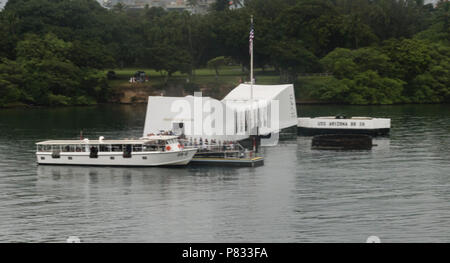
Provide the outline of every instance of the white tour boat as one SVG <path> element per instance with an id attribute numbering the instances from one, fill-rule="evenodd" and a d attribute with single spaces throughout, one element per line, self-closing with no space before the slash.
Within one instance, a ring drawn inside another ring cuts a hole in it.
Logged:
<path id="1" fill-rule="evenodd" d="M 311 136 L 325 134 L 362 134 L 376 136 L 386 135 L 389 133 L 391 125 L 391 119 L 385 118 L 357 117 L 333 116 L 331 117 L 301 118 L 298 118 L 297 130 L 299 135 Z"/>
<path id="2" fill-rule="evenodd" d="M 36 143 L 37 147 L 36 155 L 38 164 L 65 165 L 113 166 L 159 166 L 186 165 L 190 162 L 197 151 L 197 148 L 185 148 L 179 141 L 177 136 L 168 136 L 158 135 L 143 138 L 136 140 L 104 140 L 103 136 L 96 140 L 91 140 L 87 139 L 81 140 L 61 140 L 45 141 Z"/>

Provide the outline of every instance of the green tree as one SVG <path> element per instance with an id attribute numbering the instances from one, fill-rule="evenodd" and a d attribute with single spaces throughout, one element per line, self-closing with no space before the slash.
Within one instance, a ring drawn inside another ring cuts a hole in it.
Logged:
<path id="1" fill-rule="evenodd" d="M 418 75 L 427 70 L 432 61 L 430 44 L 424 41 L 414 40 L 410 39 L 396 40 L 393 39 L 385 42 L 383 46 L 383 51 L 390 59 L 393 66 L 392 70 L 389 74 L 390 76 L 402 79 L 409 82 Z"/>
<path id="2" fill-rule="evenodd" d="M 122 4 L 110 9 L 103 8 L 94 0 L 9 0 L 4 10 L 0 11 L 0 56 L 4 73 L 6 65 L 14 68 L 13 79 L 5 73 L 1 76 L 3 102 L 17 100 L 21 102 L 43 104 L 81 104 L 104 100 L 109 90 L 100 70 L 112 67 L 150 67 L 160 72 L 168 78 L 177 71 L 194 76 L 195 68 L 205 67 L 213 59 L 222 56 L 229 57 L 244 68 L 249 68 L 249 39 L 250 15 L 254 16 L 255 36 L 254 43 L 255 67 L 274 67 L 279 73 L 282 82 L 296 82 L 298 73 L 326 71 L 334 73 L 334 83 L 319 89 L 339 101 L 355 103 L 439 102 L 448 101 L 448 87 L 449 5 L 448 1 L 442 1 L 435 7 L 420 0 L 274 0 L 217 1 L 210 12 L 202 15 L 185 12 L 169 12 L 161 8 L 131 9 Z M 383 87 L 390 87 L 396 91 L 390 95 Z M 188 3 L 195 7 L 198 3 L 193 0 Z M 403 94 L 397 96 L 400 85 Z M 390 101 L 382 94 L 393 97 Z"/>
<path id="3" fill-rule="evenodd" d="M 387 75 L 392 71 L 392 67 L 389 57 L 377 48 L 368 47 L 355 50 L 337 48 L 326 56 L 320 60 L 323 67 L 329 72 L 333 73 L 335 77 L 340 79 L 347 78 L 352 78 L 355 74 L 370 70 L 374 71 L 381 75 Z"/>
<path id="4" fill-rule="evenodd" d="M 441 42 L 446 45 L 450 45 L 450 2 L 446 1 L 441 1 L 434 10 L 430 11 L 431 15 L 430 14 L 432 23 L 429 27 L 415 36 L 418 39 L 424 40 L 428 40 L 434 42 Z"/>
<path id="5" fill-rule="evenodd" d="M 352 51 L 348 49 L 341 48 L 337 48 L 331 52 L 326 56 L 320 60 L 320 62 L 325 70 L 328 72 L 334 73 L 332 74 L 339 79 L 347 78 L 353 76 L 354 73 L 358 71 L 358 65 L 354 61 L 355 57 Z"/>
<path id="6" fill-rule="evenodd" d="M 280 71 L 280 77 L 282 82 L 293 83 L 297 78 L 299 73 L 318 68 L 319 64 L 317 59 L 312 53 L 305 49 L 300 41 L 291 41 L 279 41 L 271 45 L 272 49 L 271 51 L 272 57 L 271 61 L 273 62 L 275 67 Z"/>
<path id="7" fill-rule="evenodd" d="M 29 33 L 24 40 L 18 42 L 16 49 L 17 61 L 3 60 L 0 66 L 0 81 L 4 98 L 1 103 L 3 105 L 8 102 L 20 101 L 28 104 L 53 105 L 89 104 L 98 101 L 102 101 L 108 94 L 108 88 L 105 81 L 105 76 L 90 68 L 80 68 L 70 60 L 73 44 L 65 41 L 52 34 L 47 34 L 43 37 Z"/>
<path id="8" fill-rule="evenodd" d="M 17 43 L 18 39 L 17 30 L 19 19 L 14 13 L 10 12 L 1 11 L 0 14 L 0 58 L 5 57 L 3 58 L 14 59 L 14 48 Z"/>
<path id="9" fill-rule="evenodd" d="M 390 104 L 403 102 L 402 92 L 405 82 L 397 79 L 392 79 L 381 76 L 373 70 L 369 70 L 364 72 L 355 74 L 352 79 L 345 78 L 340 80 L 336 79 L 332 80 L 325 86 L 320 87 L 315 91 L 313 95 L 323 100 L 338 102 L 343 102 L 351 104 Z"/>
<path id="10" fill-rule="evenodd" d="M 13 61 L 7 60 L 8 59 L 3 59 L 0 64 L 0 108 L 10 103 L 18 102 L 23 99 L 23 95 L 20 86 L 23 85 L 23 78 L 22 80 L 23 73 L 23 69 L 18 64 Z"/>
<path id="11" fill-rule="evenodd" d="M 77 40 L 72 43 L 68 58 L 77 66 L 81 68 L 87 68 L 100 69 L 111 68 L 115 66 L 115 61 L 113 56 L 108 50 L 103 47 L 103 45 L 97 42 L 86 40 L 88 41 L 81 41 Z"/>
<path id="12" fill-rule="evenodd" d="M 159 9 L 150 8 L 147 12 L 145 21 L 146 29 L 142 34 L 145 40 L 144 47 L 139 52 L 140 59 L 139 60 L 141 64 L 147 66 L 167 75 L 169 77 L 174 73 L 178 71 L 185 73 L 192 74 L 193 54 L 193 45 L 191 41 L 190 21 L 186 19 L 187 13 L 170 12 L 166 12 Z"/>

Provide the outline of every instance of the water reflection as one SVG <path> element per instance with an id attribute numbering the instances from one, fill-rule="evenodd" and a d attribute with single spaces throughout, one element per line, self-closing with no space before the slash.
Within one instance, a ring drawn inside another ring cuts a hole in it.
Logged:
<path id="1" fill-rule="evenodd" d="M 249 192 L 240 193 L 238 185 L 245 185 L 245 189 L 255 184 L 254 170 L 249 168 L 236 168 L 230 169 L 222 168 L 188 167 L 184 169 L 154 168 L 85 167 L 81 166 L 37 166 L 37 181 L 35 187 L 37 195 L 51 196 L 54 200 L 65 204 L 59 208 L 49 206 L 43 207 L 39 215 L 40 219 L 54 222 L 56 219 L 71 225 L 80 234 L 67 231 L 60 234 L 75 234 L 87 241 L 156 241 L 160 242 L 169 241 L 206 241 L 212 238 L 206 234 L 215 229 L 221 233 L 221 227 L 214 228 L 215 221 L 219 222 L 224 215 L 222 210 L 235 213 L 233 207 L 237 206 L 241 207 L 240 211 L 246 211 L 247 202 L 252 202 L 252 198 L 248 198 Z M 99 224 L 99 220 L 106 226 L 113 229 L 108 232 L 102 232 L 103 227 Z M 229 199 L 243 194 L 245 196 L 238 201 Z M 46 228 L 49 232 L 60 231 L 57 227 Z M 228 220 L 226 225 L 234 226 L 235 222 Z M 53 214 L 55 218 L 48 219 L 48 214 Z M 47 232 L 43 238 L 48 241 L 49 237 Z M 78 223 L 73 223 L 74 217 L 78 218 Z M 71 219 L 63 218 L 70 215 Z"/>
<path id="2" fill-rule="evenodd" d="M 200 177 L 210 178 L 213 177 L 220 180 L 236 180 L 240 177 L 236 176 L 238 172 L 250 168 L 224 167 L 191 166 L 172 168 L 143 168 L 109 167 L 81 166 L 40 165 L 38 165 L 37 170 L 38 180 L 46 180 L 51 179 L 56 181 L 61 180 L 72 180 L 75 178 L 84 178 L 92 183 L 99 183 L 99 180 L 109 180 L 120 177 L 124 179 L 127 178 L 126 182 L 133 180 L 138 180 L 134 183 L 140 183 L 147 182 L 152 178 L 173 178 L 187 177 L 191 178 Z M 148 180 L 144 178 L 148 176 Z"/>
<path id="3" fill-rule="evenodd" d="M 37 173 L 38 177 L 36 186 L 39 191 L 46 192 L 47 190 L 61 193 L 68 189 L 74 190 L 81 189 L 83 190 L 78 192 L 81 198 L 83 194 L 88 195 L 99 189 L 106 189 L 113 188 L 117 190 L 130 191 L 136 190 L 139 191 L 145 189 L 144 194 L 151 196 L 158 194 L 162 196 L 174 191 L 188 191 L 196 189 L 201 189 L 208 192 L 224 183 L 228 185 L 240 179 L 249 179 L 238 174 L 244 171 L 237 168 L 228 169 L 219 167 L 215 168 L 201 167 L 169 168 L 133 168 L 111 167 L 66 166 L 41 165 L 37 167 Z M 106 198 L 109 193 L 100 191 L 96 193 Z"/>

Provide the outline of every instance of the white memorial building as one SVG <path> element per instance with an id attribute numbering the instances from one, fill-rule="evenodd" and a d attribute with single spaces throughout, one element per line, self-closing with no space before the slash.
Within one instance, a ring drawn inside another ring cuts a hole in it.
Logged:
<path id="1" fill-rule="evenodd" d="M 187 138 L 217 140 L 221 141 L 230 140 L 237 141 L 249 138 L 250 135 L 267 135 L 277 134 L 282 130 L 297 125 L 297 112 L 293 85 L 261 85 L 241 84 L 234 89 L 221 101 L 198 94 L 194 96 L 178 97 L 149 96 L 143 137 L 153 134 L 158 134 L 165 131 L 172 131 L 176 134 L 184 134 Z"/>

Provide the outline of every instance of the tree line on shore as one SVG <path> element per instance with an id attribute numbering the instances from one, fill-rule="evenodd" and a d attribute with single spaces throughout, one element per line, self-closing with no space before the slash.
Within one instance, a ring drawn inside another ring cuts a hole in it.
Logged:
<path id="1" fill-rule="evenodd" d="M 14 103 L 37 105 L 85 105 L 109 100 L 110 91 L 104 70 L 112 68 L 135 67 L 151 68 L 168 77 L 177 71 L 193 76 L 196 69 L 217 63 L 218 58 L 225 58 L 248 69 L 250 16 L 254 15 L 255 39 L 255 66 L 262 68 L 272 67 L 280 74 L 280 82 L 296 82 L 300 73 L 332 72 L 333 77 L 313 87 L 313 96 L 319 100 L 357 104 L 431 103 L 450 102 L 450 48 L 449 1 L 440 1 L 435 7 L 420 0 L 242 0 L 242 8 L 230 9 L 226 1 L 220 0 L 205 14 L 169 11 L 159 8 L 129 9 L 119 4 L 110 9 L 103 8 L 94 0 L 10 0 L 0 14 L 0 107 Z M 188 1 L 193 6 L 197 1 Z"/>

